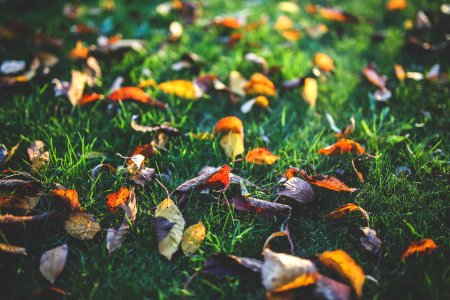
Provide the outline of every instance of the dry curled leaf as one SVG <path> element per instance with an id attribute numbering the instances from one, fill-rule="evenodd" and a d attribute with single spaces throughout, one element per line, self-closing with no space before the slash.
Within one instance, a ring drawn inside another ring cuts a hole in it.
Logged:
<path id="1" fill-rule="evenodd" d="M 52 190 L 52 194 L 57 197 L 58 200 L 62 201 L 62 203 L 72 211 L 79 210 L 81 208 L 79 200 L 77 191 L 76 190 L 60 188 L 61 189 L 56 189 Z"/>
<path id="2" fill-rule="evenodd" d="M 258 95 L 275 96 L 276 94 L 276 89 L 274 84 L 267 77 L 260 73 L 255 73 L 251 76 L 250 80 L 245 83 L 243 87 L 245 94 L 250 95 Z"/>
<path id="3" fill-rule="evenodd" d="M 344 191 L 347 192 L 354 192 L 358 190 L 357 188 L 351 188 L 344 184 L 343 182 L 336 178 L 331 176 L 318 174 L 316 175 L 308 175 L 305 170 L 300 170 L 298 173 L 301 178 L 305 180 L 311 184 L 327 189 L 338 192 Z"/>
<path id="4" fill-rule="evenodd" d="M 225 134 L 231 132 L 236 133 L 240 135 L 244 135 L 244 129 L 242 121 L 238 118 L 234 116 L 229 116 L 221 119 L 217 122 L 215 126 L 214 133 L 216 135 L 220 133 Z"/>
<path id="5" fill-rule="evenodd" d="M 64 268 L 66 261 L 68 253 L 68 247 L 66 243 L 64 245 L 54 248 L 43 253 L 40 260 L 40 271 L 43 276 L 53 284 L 54 284 L 57 279 Z"/>
<path id="6" fill-rule="evenodd" d="M 117 213 L 122 205 L 123 204 L 129 199 L 130 195 L 130 191 L 126 187 L 122 187 L 116 192 L 111 193 L 106 196 L 107 200 L 106 203 L 107 207 L 110 212 Z"/>
<path id="7" fill-rule="evenodd" d="M 171 259 L 173 254 L 177 251 L 179 245 L 182 239 L 183 231 L 185 225 L 185 221 L 179 209 L 170 198 L 164 200 L 157 206 L 155 216 L 155 224 L 157 236 L 159 253 L 169 260 Z"/>
<path id="8" fill-rule="evenodd" d="M 204 240 L 206 236 L 206 229 L 202 222 L 201 221 L 189 227 L 185 230 L 182 237 L 181 246 L 183 253 L 187 256 L 189 256 L 193 254 L 197 251 L 201 244 Z"/>
<path id="9" fill-rule="evenodd" d="M 268 201 L 258 199 L 241 195 L 237 195 L 237 196 L 227 199 L 227 202 L 234 207 L 235 210 L 249 212 L 270 217 L 277 216 L 283 217 L 286 222 L 291 214 L 291 207 L 287 205 Z"/>
<path id="10" fill-rule="evenodd" d="M 81 212 L 73 212 L 69 214 L 68 219 L 64 222 L 64 227 L 68 234 L 78 239 L 83 240 L 93 239 L 94 237 L 101 228 L 95 216 L 89 213 Z"/>
<path id="11" fill-rule="evenodd" d="M 362 163 L 362 160 L 359 158 L 355 158 L 353 159 L 352 160 L 352 165 L 355 172 L 357 176 L 360 183 L 364 183 L 364 180 L 362 172 L 360 171 Z"/>
<path id="12" fill-rule="evenodd" d="M 239 155 L 243 154 L 244 150 L 244 139 L 243 135 L 236 133 L 230 132 L 226 134 L 223 134 L 220 138 L 220 145 L 221 147 L 224 151 L 227 157 L 231 158 L 233 160 Z"/>
<path id="13" fill-rule="evenodd" d="M 203 91 L 195 82 L 186 80 L 172 80 L 174 81 L 163 82 L 158 85 L 159 89 L 168 94 L 172 94 L 177 96 L 183 98 L 191 100 L 196 100 L 200 99 L 203 95 Z"/>
<path id="14" fill-rule="evenodd" d="M 351 290 L 349 286 L 334 280 L 322 274 L 320 274 L 314 290 L 315 294 L 319 296 L 321 299 L 330 300 L 350 300 L 352 295 L 351 294 Z"/>
<path id="15" fill-rule="evenodd" d="M 264 250 L 264 249 L 269 248 L 270 250 L 270 243 L 274 238 L 281 237 L 285 237 L 287 238 L 290 245 L 290 253 L 293 255 L 295 251 L 294 250 L 294 246 L 288 227 L 286 226 L 285 230 L 272 233 L 266 240 L 263 247 L 263 252 Z"/>
<path id="16" fill-rule="evenodd" d="M 13 195 L 8 196 L 0 196 L 0 209 L 3 211 L 12 213 L 18 215 L 25 215 L 29 213 L 37 204 L 40 198 L 39 196 L 31 196 Z"/>
<path id="17" fill-rule="evenodd" d="M 277 192 L 278 196 L 284 196 L 294 200 L 301 204 L 306 204 L 313 201 L 315 196 L 314 191 L 309 183 L 297 177 L 293 177 L 288 180 L 284 182 L 278 187 Z"/>
<path id="18" fill-rule="evenodd" d="M 27 255 L 26 249 L 22 247 L 12 245 L 3 243 L 0 243 L 0 251 L 3 252 L 13 254 L 23 255 Z"/>
<path id="19" fill-rule="evenodd" d="M 267 291 L 276 293 L 294 289 L 313 284 L 317 281 L 318 273 L 314 264 L 312 261 L 298 257 L 282 253 L 276 253 L 267 248 L 263 250 L 264 260 L 263 266 L 261 271 L 262 283 Z"/>
<path id="20" fill-rule="evenodd" d="M 279 156 L 272 153 L 267 149 L 265 148 L 258 148 L 250 150 L 247 154 L 246 161 L 249 163 L 261 165 L 259 164 L 265 164 L 270 165 L 274 163 L 278 160 Z"/>
<path id="21" fill-rule="evenodd" d="M 318 87 L 317 80 L 314 78 L 309 78 L 309 77 L 304 79 L 304 83 L 303 90 L 301 95 L 304 100 L 309 106 L 314 107 L 316 103 L 317 99 L 318 91 Z"/>
<path id="22" fill-rule="evenodd" d="M 420 241 L 410 244 L 405 252 L 401 255 L 401 260 L 405 260 L 408 257 L 416 253 L 429 254 L 430 254 L 438 247 L 435 242 L 431 239 L 425 238 L 426 239 L 421 239 Z"/>
<path id="23" fill-rule="evenodd" d="M 343 217 L 345 215 L 351 212 L 355 211 L 359 211 L 363 216 L 366 220 L 369 227 L 369 216 L 367 212 L 364 209 L 353 203 L 349 203 L 339 207 L 338 208 L 327 215 L 330 218 L 335 219 L 339 219 Z"/>
<path id="24" fill-rule="evenodd" d="M 262 261 L 250 258 L 224 254 L 225 253 L 218 253 L 210 256 L 205 262 L 201 271 L 203 273 L 211 274 L 216 276 L 239 275 L 246 274 L 250 274 L 254 275 L 260 273 L 263 263 Z"/>
<path id="25" fill-rule="evenodd" d="M 155 99 L 146 93 L 141 89 L 137 87 L 122 87 L 113 91 L 108 97 L 112 102 L 120 101 L 131 100 L 135 101 L 152 106 L 155 106 L 162 109 L 166 109 L 167 105 Z"/>
<path id="26" fill-rule="evenodd" d="M 382 242 L 381 241 L 377 236 L 377 234 L 375 230 L 370 228 L 371 227 L 360 227 L 360 230 L 363 232 L 364 236 L 360 238 L 360 241 L 363 248 L 372 253 L 376 255 L 380 254 L 381 250 L 381 246 Z"/>
<path id="27" fill-rule="evenodd" d="M 366 152 L 362 146 L 358 143 L 355 141 L 347 139 L 339 139 L 336 143 L 332 145 L 318 150 L 318 153 L 326 156 L 335 155 L 341 155 L 345 153 L 351 153 L 355 154 L 360 155 L 366 154 Z"/>
<path id="28" fill-rule="evenodd" d="M 29 146 L 27 150 L 29 158 L 31 162 L 31 173 L 35 172 L 40 169 L 44 167 L 50 159 L 48 151 L 45 151 L 45 146 L 43 142 L 39 140 L 36 140 Z"/>
<path id="29" fill-rule="evenodd" d="M 327 267 L 337 272 L 341 276 L 349 281 L 354 290 L 358 299 L 362 296 L 362 291 L 365 279 L 365 275 L 363 269 L 344 251 L 339 249 L 332 251 L 326 251 L 319 255 L 319 260 Z"/>
<path id="30" fill-rule="evenodd" d="M 0 145 L 0 166 L 3 165 L 5 165 L 12 157 L 15 153 L 18 148 L 19 148 L 20 142 L 19 142 L 8 151 L 8 150 L 4 145 Z"/>
<path id="31" fill-rule="evenodd" d="M 88 49 L 90 48 L 85 47 L 81 41 L 77 41 L 75 47 L 70 51 L 69 56 L 71 59 L 76 60 L 82 60 L 86 59 L 89 55 L 90 50 Z"/>
<path id="32" fill-rule="evenodd" d="M 125 234 L 127 234 L 131 225 L 134 224 L 136 218 L 137 212 L 136 196 L 134 192 L 134 188 L 130 189 L 128 204 L 123 203 L 121 207 L 124 211 L 124 217 L 122 222 L 120 226 L 117 230 L 111 228 L 107 229 L 106 246 L 109 253 L 110 254 L 121 247 Z"/>
<path id="33" fill-rule="evenodd" d="M 163 124 L 155 126 L 151 126 L 141 125 L 136 122 L 136 120 L 140 117 L 137 115 L 133 115 L 131 121 L 131 127 L 136 131 L 145 133 L 148 132 L 162 132 L 168 135 L 173 136 L 178 136 L 180 133 L 178 129 L 174 128 L 167 124 Z"/>

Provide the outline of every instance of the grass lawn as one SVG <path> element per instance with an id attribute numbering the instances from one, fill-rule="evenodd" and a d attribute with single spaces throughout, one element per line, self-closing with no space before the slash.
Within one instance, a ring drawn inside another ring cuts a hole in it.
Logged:
<path id="1" fill-rule="evenodd" d="M 404 46 L 405 20 L 414 20 L 419 8 L 438 16 L 443 1 L 409 1 L 406 10 L 387 12 L 383 0 L 320 1 L 321 4 L 340 7 L 361 18 L 357 24 L 331 22 L 305 12 L 306 1 L 299 1 L 300 12 L 287 14 L 297 25 L 326 23 L 330 31 L 318 40 L 304 33 L 300 41 L 288 42 L 272 28 L 280 12 L 275 1 L 203 1 L 200 19 L 192 25 L 184 24 L 184 34 L 178 43 L 166 44 L 169 24 L 178 17 L 172 14 L 163 18 L 154 11 L 159 1 L 117 1 L 115 10 L 70 21 L 62 15 L 64 2 L 56 1 L 27 4 L 0 4 L 0 25 L 19 18 L 34 30 L 43 29 L 51 35 L 64 39 L 64 45 L 54 53 L 61 58 L 47 77 L 36 77 L 26 89 L 0 91 L 0 143 L 10 148 L 21 140 L 20 148 L 4 169 L 30 171 L 26 147 L 35 140 L 42 140 L 51 154 L 49 163 L 35 174 L 49 193 L 54 182 L 78 191 L 82 208 L 98 217 L 102 228 L 118 228 L 123 215 L 114 215 L 105 208 L 106 195 L 130 184 L 124 178 L 103 172 L 95 179 L 90 176 L 92 168 L 102 162 L 118 166 L 126 161 L 115 153 L 127 155 L 135 146 L 149 142 L 153 135 L 134 131 L 130 126 L 131 115 L 140 114 L 142 124 L 154 125 L 169 122 L 183 133 L 148 161 L 148 165 L 164 175 L 162 181 L 169 191 L 195 176 L 202 167 L 230 164 L 235 173 L 254 182 L 267 192 L 249 188 L 255 198 L 274 201 L 276 184 L 289 166 L 312 169 L 316 173 L 336 176 L 349 186 L 360 188 L 355 193 L 335 192 L 315 187 L 315 202 L 293 208 L 289 226 L 297 256 L 310 258 L 327 250 L 344 249 L 379 285 L 367 279 L 362 299 L 450 299 L 449 187 L 449 83 L 437 84 L 422 80 L 397 80 L 392 66 L 399 63 L 408 71 L 426 72 L 437 62 L 445 73 L 450 68 L 449 51 L 422 51 Z M 38 270 L 42 252 L 68 242 L 69 254 L 65 268 L 55 285 L 71 294 L 74 299 L 263 299 L 265 292 L 258 279 L 243 276 L 219 277 L 199 275 L 184 289 L 188 277 L 199 270 L 210 255 L 219 252 L 260 259 L 263 245 L 267 237 L 280 228 L 280 220 L 235 211 L 206 195 L 193 193 L 182 212 L 188 226 L 202 220 L 207 230 L 206 238 L 199 251 L 190 258 L 178 253 L 169 261 L 159 254 L 154 225 L 155 206 L 166 197 L 165 191 L 155 182 L 136 188 L 138 208 L 137 220 L 119 250 L 109 255 L 105 245 L 106 231 L 99 232 L 93 240 L 81 241 L 69 236 L 59 221 L 0 228 L 0 242 L 26 247 L 28 256 L 0 253 L 0 299 L 28 299 L 36 289 L 51 286 Z M 145 51 L 110 55 L 99 59 L 103 75 L 97 92 L 106 94 L 117 75 L 124 78 L 124 86 L 135 86 L 144 79 L 152 78 L 159 82 L 177 79 L 193 79 L 197 76 L 189 71 L 171 71 L 171 65 L 187 52 L 193 52 L 207 59 L 199 74 L 213 73 L 227 85 L 230 72 L 237 69 L 247 78 L 260 68 L 244 59 L 245 52 L 254 52 L 267 60 L 269 66 L 279 66 L 281 71 L 271 78 L 279 91 L 276 97 L 270 97 L 270 110 L 255 109 L 245 115 L 223 95 L 209 94 L 198 101 L 190 101 L 150 88 L 144 90 L 171 107 L 166 111 L 132 102 L 119 103 L 112 108 L 103 102 L 73 108 L 65 98 L 54 96 L 51 78 L 70 81 L 70 69 L 81 69 L 82 64 L 68 60 L 68 54 L 78 39 L 93 45 L 97 36 L 77 36 L 70 33 L 70 27 L 77 22 L 85 22 L 101 29 L 109 36 L 120 33 L 123 38 L 140 38 L 145 40 Z M 271 166 L 253 165 L 244 161 L 231 162 L 220 148 L 218 140 L 206 141 L 191 138 L 184 133 L 212 131 L 217 120 L 230 115 L 238 116 L 244 122 L 246 151 L 258 147 L 266 147 L 281 158 Z M 357 127 L 351 137 L 377 158 L 364 160 L 365 183 L 359 183 L 351 165 L 352 155 L 329 157 L 317 154 L 318 150 L 336 142 L 324 113 L 329 111 L 340 128 L 347 125 L 351 116 L 355 117 Z M 324 82 L 320 80 L 316 107 L 310 107 L 302 100 L 299 90 L 280 92 L 283 80 L 312 75 L 312 58 L 316 52 L 327 53 L 334 61 L 336 69 Z M 243 10 L 248 14 L 249 23 L 266 15 L 268 23 L 245 33 L 244 39 L 229 49 L 220 38 L 221 29 L 207 26 L 207 21 L 219 15 L 235 14 Z M 370 224 L 383 242 L 381 256 L 377 257 L 362 248 L 359 240 L 364 222 L 356 213 L 339 220 L 331 220 L 325 215 L 349 201 L 356 203 L 370 214 Z M 377 90 L 360 72 L 370 62 L 375 63 L 378 71 L 387 75 L 392 97 L 385 103 L 377 102 L 368 95 Z M 15 59 L 28 61 L 38 48 L 25 41 L 3 41 L 0 45 L 0 61 Z M 409 244 L 423 238 L 431 238 L 440 246 L 430 255 L 412 257 L 404 262 L 399 259 Z M 35 210 L 49 211 L 49 202 L 43 197 Z M 375 32 L 385 32 L 386 38 L 375 43 L 370 36 Z M 423 39 L 436 39 L 436 32 L 418 32 Z M 105 153 L 107 158 L 90 158 L 86 155 L 94 151 Z M 398 175 L 397 169 L 404 166 L 411 170 L 411 176 Z M 278 252 L 288 251 L 281 241 L 272 247 Z M 307 287 L 301 294 L 306 300 L 312 297 Z M 102 1 L 91 1 L 85 5 L 95 7 Z M 232 186 L 227 195 L 235 193 L 238 187 Z"/>

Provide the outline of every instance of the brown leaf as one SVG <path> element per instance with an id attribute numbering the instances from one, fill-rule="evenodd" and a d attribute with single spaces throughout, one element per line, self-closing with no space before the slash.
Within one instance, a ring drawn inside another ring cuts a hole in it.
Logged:
<path id="1" fill-rule="evenodd" d="M 318 153 L 324 155 L 328 156 L 333 155 L 341 155 L 345 153 L 351 153 L 355 154 L 360 155 L 366 154 L 366 152 L 362 146 L 358 143 L 352 140 L 346 139 L 340 139 L 334 144 L 325 148 L 321 149 L 318 150 Z"/>
<path id="2" fill-rule="evenodd" d="M 0 251 L 12 254 L 25 255 L 27 255 L 26 249 L 22 247 L 12 245 L 3 243 L 0 243 Z"/>
<path id="3" fill-rule="evenodd" d="M 165 110 L 167 107 L 167 105 L 155 99 L 146 93 L 141 89 L 137 87 L 122 87 L 117 89 L 111 93 L 108 97 L 112 102 L 120 101 L 131 100 L 135 101 L 152 106 L 156 106 L 157 107 Z"/>
<path id="4" fill-rule="evenodd" d="M 229 275 L 260 274 L 263 263 L 262 261 L 250 258 L 242 257 L 238 257 L 233 255 L 229 255 L 222 253 L 218 253 L 210 256 L 205 262 L 201 271 L 203 273 L 211 274 L 217 276 L 223 277 Z"/>
<path id="5" fill-rule="evenodd" d="M 261 272 L 262 282 L 267 291 L 272 292 L 282 292 L 313 284 L 317 281 L 318 273 L 314 264 L 312 261 L 298 257 L 282 253 L 276 253 L 267 248 L 263 250 L 264 260 L 263 266 Z"/>
<path id="6" fill-rule="evenodd" d="M 136 121 L 136 120 L 139 116 L 138 115 L 134 115 L 131 120 L 131 127 L 136 131 L 145 133 L 148 132 L 162 132 L 168 135 L 173 136 L 177 136 L 180 134 L 179 130 L 170 126 L 171 125 L 163 124 L 155 126 L 151 126 L 139 125 Z"/>
<path id="7" fill-rule="evenodd" d="M 327 215 L 330 218 L 335 219 L 339 219 L 343 217 L 345 215 L 351 212 L 355 211 L 359 211 L 363 216 L 366 220 L 369 227 L 369 216 L 367 212 L 364 209 L 353 203 L 349 203 L 339 207 L 335 210 Z"/>
<path id="8" fill-rule="evenodd" d="M 15 216 L 8 214 L 6 214 L 0 215 L 0 225 L 5 224 L 3 225 L 22 223 L 22 222 L 27 223 L 33 223 L 43 221 L 49 219 L 58 219 L 62 217 L 61 213 L 55 210 L 54 210 L 47 213 L 43 213 L 38 215 L 30 216 Z"/>
<path id="9" fill-rule="evenodd" d="M 413 254 L 417 253 L 430 254 L 438 247 L 435 242 L 431 239 L 425 238 L 426 239 L 421 239 L 420 241 L 410 244 L 405 252 L 401 255 L 401 260 L 405 260 L 405 259 Z"/>
<path id="10" fill-rule="evenodd" d="M 68 247 L 66 243 L 64 245 L 54 248 L 43 253 L 40 260 L 40 271 L 44 277 L 48 280 L 53 284 L 59 276 L 64 268 L 66 261 L 68 253 Z"/>
<path id="11" fill-rule="evenodd" d="M 361 168 L 362 160 L 359 158 L 355 158 L 353 159 L 352 160 L 352 165 L 355 172 L 357 176 L 360 183 L 364 183 L 364 180 L 362 172 L 358 170 Z"/>
<path id="12" fill-rule="evenodd" d="M 25 215 L 29 213 L 37 204 L 40 198 L 39 196 L 36 197 L 30 196 L 11 195 L 13 196 L 0 196 L 0 209 L 8 212 L 12 212 L 16 214 Z"/>
<path id="13" fill-rule="evenodd" d="M 291 207 L 287 205 L 272 202 L 258 199 L 250 197 L 246 197 L 242 195 L 239 195 L 225 200 L 236 209 L 234 210 L 254 213 L 260 215 L 264 215 L 270 217 L 276 216 L 280 216 L 284 217 L 285 221 L 290 218 L 291 212 Z"/>
<path id="14" fill-rule="evenodd" d="M 315 289 L 315 294 L 320 296 L 321 299 L 332 300 L 350 300 L 352 295 L 351 294 L 351 290 L 349 286 L 334 280 L 324 275 L 320 274 Z"/>
<path id="15" fill-rule="evenodd" d="M 64 227 L 68 234 L 78 239 L 83 240 L 93 239 L 94 237 L 101 228 L 95 216 L 91 214 L 83 212 L 73 212 L 69 214 L 69 218 L 64 222 Z"/>
<path id="16" fill-rule="evenodd" d="M 278 196 L 284 196 L 294 200 L 301 204 L 305 204 L 313 201 L 315 196 L 314 191 L 309 183 L 297 177 L 292 177 L 292 178 L 283 183 L 278 187 L 277 192 Z"/>
<path id="17" fill-rule="evenodd" d="M 5 165 L 12 157 L 15 153 L 18 148 L 19 148 L 20 142 L 18 143 L 8 151 L 6 147 L 3 145 L 0 146 L 0 166 L 3 165 Z"/>
<path id="18" fill-rule="evenodd" d="M 360 230 L 363 232 L 364 236 L 360 238 L 360 241 L 363 248 L 372 253 L 376 255 L 380 254 L 381 250 L 381 246 L 382 242 L 381 241 L 377 236 L 377 234 L 375 230 L 368 227 L 360 227 Z"/>
<path id="19" fill-rule="evenodd" d="M 319 255 L 319 260 L 327 267 L 337 272 L 341 276 L 348 280 L 351 284 L 356 293 L 357 298 L 360 298 L 362 294 L 362 291 L 365 279 L 365 275 L 363 269 L 344 251 L 339 249 L 332 251 L 326 251 Z"/>

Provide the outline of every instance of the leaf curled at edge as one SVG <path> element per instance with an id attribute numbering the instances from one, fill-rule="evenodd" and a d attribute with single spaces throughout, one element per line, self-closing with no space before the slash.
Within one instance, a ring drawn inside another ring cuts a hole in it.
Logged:
<path id="1" fill-rule="evenodd" d="M 401 256 L 401 260 L 405 260 L 408 257 L 415 253 L 419 253 L 430 254 L 438 247 L 435 242 L 431 239 L 427 238 L 423 239 L 420 240 L 420 241 L 410 244 L 406 250 Z"/>
<path id="2" fill-rule="evenodd" d="M 362 146 L 358 143 L 352 140 L 346 139 L 339 139 L 336 143 L 332 145 L 318 150 L 318 153 L 326 156 L 335 155 L 341 155 L 345 153 L 351 153 L 355 154 L 360 155 L 366 154 L 366 152 Z"/>
<path id="3" fill-rule="evenodd" d="M 345 215 L 351 212 L 355 211 L 359 211 L 367 221 L 367 225 L 369 226 L 370 222 L 368 213 L 362 208 L 359 206 L 353 203 L 349 203 L 339 207 L 335 210 L 331 212 L 326 216 L 333 219 L 339 219 Z"/>
<path id="4" fill-rule="evenodd" d="M 12 254 L 24 255 L 25 257 L 27 254 L 26 249 L 22 247 L 12 245 L 3 243 L 0 243 L 0 251 Z"/>
<path id="5" fill-rule="evenodd" d="M 267 247 L 269 250 L 270 243 L 274 238 L 281 237 L 285 236 L 287 238 L 290 245 L 290 252 L 292 256 L 295 252 L 294 244 L 290 235 L 290 233 L 288 227 L 286 226 L 285 230 L 272 233 L 266 240 L 263 247 L 263 252 Z"/>
<path id="6" fill-rule="evenodd" d="M 183 230 L 185 225 L 185 221 L 179 209 L 170 198 L 166 198 L 157 206 L 155 214 L 156 222 L 155 226 L 159 242 L 158 243 L 158 247 L 160 254 L 167 258 L 169 260 L 171 259 L 173 254 L 177 251 L 180 243 L 182 239 Z M 169 222 L 173 224 L 172 226 Z"/>
<path id="7" fill-rule="evenodd" d="M 314 191 L 309 183 L 297 177 L 293 177 L 288 180 L 282 183 L 277 190 L 277 194 L 280 196 L 284 196 L 294 200 L 301 204 L 306 204 L 310 202 L 314 201 L 315 194 Z"/>

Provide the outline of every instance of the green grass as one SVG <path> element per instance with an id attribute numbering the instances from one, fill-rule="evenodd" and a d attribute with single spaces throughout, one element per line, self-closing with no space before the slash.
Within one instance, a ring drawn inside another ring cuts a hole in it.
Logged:
<path id="1" fill-rule="evenodd" d="M 132 52 L 101 60 L 103 76 L 99 92 L 106 93 L 117 75 L 123 76 L 127 85 L 135 85 L 144 78 L 142 68 L 149 68 L 155 81 L 195 78 L 189 72 L 172 72 L 170 67 L 185 51 L 193 51 L 208 60 L 201 72 L 215 74 L 225 82 L 231 70 L 237 69 L 248 77 L 256 67 L 244 61 L 243 54 L 252 51 L 266 58 L 270 66 L 279 65 L 285 80 L 310 74 L 314 52 L 320 51 L 330 54 L 338 68 L 326 83 L 319 83 L 319 97 L 316 109 L 309 109 L 295 90 L 270 99 L 271 112 L 255 111 L 245 116 L 223 96 L 212 96 L 194 103 L 152 90 L 147 91 L 171 106 L 167 113 L 133 103 L 121 103 L 113 115 L 104 103 L 70 109 L 67 100 L 53 97 L 51 78 L 70 79 L 70 69 L 81 67 L 65 58 L 78 38 L 66 32 L 72 23 L 61 16 L 62 3 L 0 7 L 1 23 L 20 17 L 34 29 L 41 28 L 66 40 L 59 53 L 63 60 L 53 69 L 50 77 L 34 82 L 30 91 L 12 94 L 5 93 L 0 96 L 0 141 L 9 148 L 21 140 L 21 148 L 8 166 L 16 170 L 29 170 L 25 146 L 37 139 L 44 140 L 51 153 L 50 164 L 36 174 L 47 190 L 56 182 L 78 191 L 83 209 L 97 215 L 103 228 L 118 227 L 122 219 L 106 211 L 105 196 L 126 183 L 124 178 L 103 173 L 96 179 L 90 178 L 90 170 L 103 159 L 86 159 L 85 154 L 94 151 L 107 153 L 105 162 L 120 166 L 125 161 L 115 153 L 127 154 L 134 146 L 151 141 L 151 135 L 134 132 L 129 125 L 132 114 L 141 114 L 145 124 L 159 124 L 167 120 L 183 132 L 210 131 L 220 118 L 229 115 L 238 115 L 244 121 L 246 149 L 265 146 L 281 157 L 274 166 L 254 166 L 241 162 L 232 165 L 240 175 L 269 190 L 268 194 L 253 190 L 255 197 L 273 201 L 275 184 L 288 166 L 313 167 L 318 173 L 333 174 L 338 167 L 346 170 L 342 180 L 359 191 L 353 194 L 332 192 L 316 189 L 316 202 L 294 210 L 289 226 L 298 256 L 311 257 L 326 250 L 344 249 L 362 266 L 365 272 L 379 280 L 379 286 L 368 281 L 364 288 L 364 299 L 442 299 L 450 297 L 448 199 L 449 86 L 410 81 L 397 83 L 392 66 L 398 62 L 408 70 L 428 70 L 435 62 L 448 71 L 448 55 L 436 53 L 424 54 L 403 49 L 404 20 L 414 18 L 417 9 L 427 9 L 436 13 L 443 1 L 410 1 L 406 11 L 386 13 L 383 0 L 320 1 L 329 5 L 339 5 L 365 20 L 355 25 L 329 23 L 330 32 L 318 41 L 305 36 L 296 43 L 288 43 L 272 29 L 278 14 L 274 1 L 205 1 L 202 18 L 208 20 L 217 15 L 232 14 L 248 6 L 251 20 L 258 20 L 261 14 L 269 15 L 269 24 L 249 33 L 243 42 L 230 49 L 218 41 L 219 30 L 185 24 L 185 34 L 180 42 L 159 51 L 173 17 L 161 18 L 155 12 L 156 1 L 117 1 L 117 11 L 83 19 L 99 26 L 110 20 L 115 25 L 110 34 L 121 33 L 124 38 L 140 37 L 146 40 L 146 53 Z M 69 256 L 65 269 L 55 285 L 73 294 L 74 299 L 133 299 L 262 299 L 264 291 L 258 280 L 242 277 L 217 278 L 201 275 L 192 282 L 186 291 L 183 287 L 189 276 L 199 270 L 207 257 L 217 252 L 260 258 L 264 240 L 281 225 L 274 220 L 236 212 L 204 195 L 193 194 L 183 212 L 188 226 L 202 219 L 207 229 L 206 240 L 196 255 L 188 258 L 178 254 L 169 262 L 158 254 L 154 225 L 154 209 L 166 193 L 154 182 L 144 188 L 137 188 L 138 215 L 136 223 L 120 249 L 109 257 L 105 245 L 106 232 L 100 232 L 91 242 L 71 239 L 58 222 L 0 230 L 0 241 L 27 247 L 27 257 L 11 257 L 0 253 L 0 299 L 27 299 L 35 289 L 50 286 L 39 272 L 39 259 L 43 252 L 67 241 L 69 246 Z M 216 141 L 200 141 L 181 136 L 171 141 L 167 149 L 150 160 L 149 166 L 172 176 L 163 183 L 171 190 L 197 173 L 204 165 L 217 166 L 229 162 Z M 361 186 L 353 174 L 350 156 L 324 157 L 317 154 L 317 150 L 335 141 L 325 118 L 325 110 L 333 114 L 339 127 L 344 126 L 353 114 L 356 119 L 356 130 L 353 138 L 362 143 L 369 152 L 380 157 L 366 162 L 367 176 Z M 370 213 L 372 226 L 384 242 L 381 260 L 363 251 L 359 243 L 359 226 L 365 224 L 357 217 L 349 217 L 337 222 L 327 219 L 324 215 L 347 202 L 356 202 Z M 386 104 L 372 103 L 367 94 L 376 90 L 361 76 L 361 69 L 372 60 L 393 84 L 393 98 Z M 433 254 L 401 263 L 398 258 L 410 243 L 425 237 L 433 238 L 440 247 Z M 24 41 L 0 45 L 1 59 L 28 59 L 34 49 Z M 297 22 L 320 23 L 320 17 L 307 15 L 303 9 L 299 14 L 289 16 Z M 374 30 L 387 32 L 387 37 L 382 43 L 372 43 L 370 35 Z M 396 176 L 396 168 L 407 165 L 412 171 L 412 176 L 405 178 Z M 43 212 L 49 209 L 48 202 L 43 199 L 37 208 Z M 141 17 L 137 20 L 129 17 L 130 11 L 138 11 Z M 339 38 L 334 29 L 341 26 L 346 34 Z M 271 140 L 268 145 L 260 138 L 263 131 Z M 280 251 L 288 249 L 275 242 Z M 424 123 L 425 127 L 416 127 L 415 123 Z M 84 40 L 94 43 L 93 37 Z M 280 87 L 281 79 L 274 82 Z"/>

